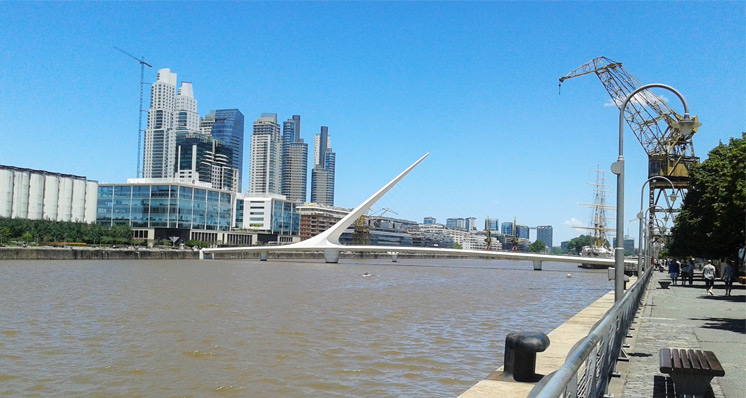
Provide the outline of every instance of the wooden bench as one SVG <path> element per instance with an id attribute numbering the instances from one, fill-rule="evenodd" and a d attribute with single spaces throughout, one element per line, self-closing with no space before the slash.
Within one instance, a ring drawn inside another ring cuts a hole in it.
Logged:
<path id="1" fill-rule="evenodd" d="M 710 387 L 710 383 L 713 377 L 723 377 L 725 373 L 719 361 L 713 352 L 707 351 L 688 349 L 662 348 L 660 351 L 660 371 L 670 375 L 675 387 L 677 396 L 686 396 L 703 397 Z"/>

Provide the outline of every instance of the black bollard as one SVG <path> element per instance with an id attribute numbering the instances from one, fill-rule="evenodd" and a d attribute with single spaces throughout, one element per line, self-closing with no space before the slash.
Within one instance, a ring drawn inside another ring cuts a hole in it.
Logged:
<path id="1" fill-rule="evenodd" d="M 545 351 L 550 344 L 550 340 L 546 334 L 539 332 L 524 332 L 520 333 L 509 333 L 506 337 L 503 377 L 508 380 L 512 378 L 513 380 L 523 382 L 533 382 L 538 381 L 535 373 L 536 363 L 536 353 Z"/>

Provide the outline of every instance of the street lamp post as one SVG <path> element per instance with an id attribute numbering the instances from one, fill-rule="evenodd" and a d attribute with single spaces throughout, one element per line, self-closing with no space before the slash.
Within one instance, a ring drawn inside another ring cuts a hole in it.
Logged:
<path id="1" fill-rule="evenodd" d="M 645 227 L 645 251 L 644 261 L 646 264 L 650 264 L 653 250 L 651 249 L 653 245 L 650 238 L 652 231 L 647 224 Z M 656 208 L 660 208 L 661 210 L 665 211 L 665 209 L 659 205 L 656 205 L 646 208 L 643 214 L 642 219 L 646 219 L 650 211 Z"/>
<path id="2" fill-rule="evenodd" d="M 636 272 L 639 278 L 643 270 L 642 247 L 642 230 L 643 232 L 642 224 L 644 219 L 643 210 L 643 194 L 645 185 L 652 181 L 656 179 L 661 179 L 667 181 L 675 192 L 675 187 L 671 180 L 665 177 L 659 176 L 654 176 L 647 179 L 641 188 L 640 211 L 637 216 L 639 221 L 638 244 L 638 259 Z M 669 197 L 672 205 L 676 201 L 677 197 L 674 192 Z"/>
<path id="3" fill-rule="evenodd" d="M 618 160 L 612 164 L 611 169 L 613 173 L 617 175 L 617 193 L 616 228 L 617 244 L 615 248 L 615 302 L 621 300 L 624 293 L 624 250 L 623 246 L 624 210 L 624 178 L 625 170 L 624 166 L 623 147 L 624 112 L 627 105 L 632 98 L 641 91 L 653 88 L 662 88 L 671 91 L 680 99 L 683 104 L 685 113 L 683 120 L 678 122 L 679 132 L 683 135 L 687 136 L 693 132 L 695 121 L 690 118 L 687 103 L 683 96 L 675 89 L 667 85 L 656 83 L 641 86 L 629 94 L 625 99 L 620 109 L 618 130 L 619 150 Z"/>

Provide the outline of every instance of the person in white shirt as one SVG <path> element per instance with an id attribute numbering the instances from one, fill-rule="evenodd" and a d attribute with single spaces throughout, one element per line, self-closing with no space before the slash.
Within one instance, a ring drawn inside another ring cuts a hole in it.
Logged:
<path id="1" fill-rule="evenodd" d="M 712 264 L 710 260 L 708 260 L 706 265 L 703 268 L 703 276 L 707 290 L 707 294 L 713 295 L 712 290 L 714 285 L 715 273 L 715 268 Z"/>

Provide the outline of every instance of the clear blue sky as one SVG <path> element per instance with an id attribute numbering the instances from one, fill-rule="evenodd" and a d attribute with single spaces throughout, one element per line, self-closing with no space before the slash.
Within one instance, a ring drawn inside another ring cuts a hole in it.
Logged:
<path id="1" fill-rule="evenodd" d="M 373 208 L 390 208 L 406 219 L 476 217 L 481 223 L 485 216 L 532 226 L 553 224 L 555 245 L 580 234 L 566 224 L 589 224 L 592 211 L 578 204 L 592 202 L 596 164 L 606 171 L 616 158 L 618 109 L 609 105 L 609 96 L 594 74 L 567 81 L 558 96 L 558 78 L 595 57 L 605 56 L 619 62 L 644 83 L 664 83 L 679 89 L 703 124 L 694 139 L 695 153 L 704 159 L 709 150 L 746 130 L 746 2 L 553 2 L 113 2 L 0 2 L 0 164 L 81 175 L 100 182 L 122 182 L 136 175 L 139 65 L 111 47 L 117 46 L 145 59 L 155 67 L 146 70 L 145 81 L 154 82 L 157 69 L 168 67 L 183 81 L 193 81 L 200 116 L 219 108 L 239 108 L 246 116 L 245 169 L 252 122 L 263 112 L 277 113 L 281 121 L 296 113 L 302 116 L 302 138 L 311 144 L 321 125 L 328 126 L 337 160 L 336 205 L 353 208 L 424 153 L 431 156 Z M 646 154 L 627 127 L 625 143 L 627 174 L 625 230 L 636 237 L 638 224 L 629 222 L 639 210 L 639 192 L 647 173 Z M 607 173 L 610 204 L 615 202 L 613 174 Z M 681 104 L 669 94 L 659 92 L 682 114 Z"/>

